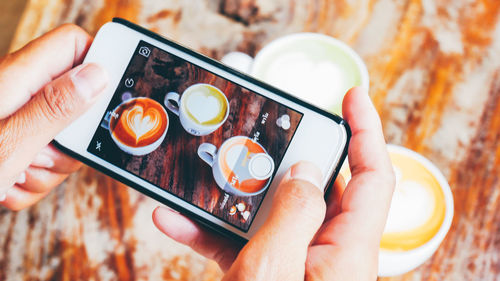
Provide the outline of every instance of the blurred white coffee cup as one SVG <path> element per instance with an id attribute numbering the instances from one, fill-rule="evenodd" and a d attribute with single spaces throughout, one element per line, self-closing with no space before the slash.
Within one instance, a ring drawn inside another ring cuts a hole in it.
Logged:
<path id="1" fill-rule="evenodd" d="M 279 38 L 264 46 L 254 58 L 244 53 L 236 52 L 229 53 L 222 58 L 222 62 L 234 68 L 251 75 L 282 90 L 328 111 L 341 115 L 341 108 L 343 97 L 348 90 L 355 86 L 361 86 L 368 90 L 369 86 L 369 76 L 366 66 L 357 53 L 346 44 L 339 40 L 322 34 L 312 33 L 296 33 Z"/>

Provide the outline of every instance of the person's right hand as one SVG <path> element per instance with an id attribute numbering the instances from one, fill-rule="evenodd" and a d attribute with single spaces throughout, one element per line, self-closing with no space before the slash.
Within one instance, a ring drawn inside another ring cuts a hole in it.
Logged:
<path id="1" fill-rule="evenodd" d="M 81 163 L 60 152 L 49 144 L 56 135 L 90 107 L 107 84 L 107 73 L 96 64 L 81 65 L 93 38 L 76 25 L 64 25 L 32 41 L 21 49 L 0 59 L 0 204 L 13 210 L 19 210 L 36 202 L 42 198 L 53 188 L 59 184 L 71 173 L 80 167 Z"/>
<path id="2" fill-rule="evenodd" d="M 160 230 L 175 240 L 187 245 L 208 258 L 214 259 L 226 273 L 224 280 L 336 280 L 340 281 L 355 280 L 375 280 L 377 276 L 378 254 L 380 241 L 385 224 L 395 184 L 392 166 L 387 153 L 380 120 L 366 92 L 358 88 L 354 88 L 344 97 L 343 114 L 351 127 L 352 133 L 349 149 L 349 161 L 352 177 L 346 188 L 341 176 L 335 183 L 335 188 L 325 203 L 322 190 L 318 188 L 322 178 L 319 169 L 309 163 L 298 163 L 291 168 L 276 191 L 271 211 L 265 223 L 245 246 L 241 245 L 208 230 L 180 214 L 163 207 L 157 208 L 153 214 L 153 221 Z"/>

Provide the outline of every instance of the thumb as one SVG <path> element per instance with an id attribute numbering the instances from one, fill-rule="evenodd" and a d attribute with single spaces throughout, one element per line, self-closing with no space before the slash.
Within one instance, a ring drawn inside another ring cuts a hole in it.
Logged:
<path id="1" fill-rule="evenodd" d="M 310 162 L 299 162 L 288 171 L 277 190 L 273 202 L 272 208 L 265 223 L 242 250 L 226 276 L 228 280 L 245 279 L 238 277 L 252 276 L 257 280 L 265 280 L 303 280 L 308 247 L 315 234 L 323 222 L 326 210 L 326 205 L 323 198 L 323 191 L 320 187 L 323 178 L 320 170 Z"/>
<path id="2" fill-rule="evenodd" d="M 87 64 L 76 67 L 48 84 L 20 109 L 8 118 L 0 121 L 0 137 L 2 145 L 0 149 L 0 174 L 8 176 L 0 182 L 0 189 L 9 187 L 15 182 L 16 178 L 29 164 L 38 151 L 44 147 L 63 129 L 89 108 L 107 84 L 107 76 L 104 70 L 96 64 Z"/>

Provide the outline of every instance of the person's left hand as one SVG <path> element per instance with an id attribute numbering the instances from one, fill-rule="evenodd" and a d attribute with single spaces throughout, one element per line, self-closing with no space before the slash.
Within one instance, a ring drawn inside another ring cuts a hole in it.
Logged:
<path id="1" fill-rule="evenodd" d="M 107 76 L 104 70 L 95 64 L 80 65 L 92 41 L 92 37 L 76 25 L 64 25 L 33 41 L 21 49 L 0 59 L 0 204 L 13 210 L 19 210 L 36 202 L 42 198 L 54 187 L 58 185 L 72 172 L 78 169 L 82 164 L 58 151 L 49 144 L 58 133 L 89 108 L 107 84 Z"/>

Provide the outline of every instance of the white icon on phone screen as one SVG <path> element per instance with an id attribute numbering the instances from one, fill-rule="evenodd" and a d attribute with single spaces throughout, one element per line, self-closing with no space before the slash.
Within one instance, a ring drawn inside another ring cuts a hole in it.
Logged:
<path id="1" fill-rule="evenodd" d="M 130 88 L 134 86 L 134 80 L 131 78 L 129 78 L 125 80 L 125 86 L 128 88 Z"/>
<path id="2" fill-rule="evenodd" d="M 285 114 L 276 120 L 276 122 L 277 126 L 285 130 L 287 130 L 289 129 L 291 125 L 290 120 L 290 116 L 286 114 Z"/>
<path id="3" fill-rule="evenodd" d="M 148 47 L 141 47 L 139 50 L 139 54 L 147 58 L 149 57 L 151 51 L 150 50 Z"/>

